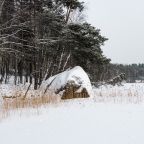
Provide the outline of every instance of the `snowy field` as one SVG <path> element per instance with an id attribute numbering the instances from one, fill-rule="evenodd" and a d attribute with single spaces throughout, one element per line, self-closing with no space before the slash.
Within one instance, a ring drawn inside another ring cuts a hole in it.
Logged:
<path id="1" fill-rule="evenodd" d="M 102 87 L 98 89 L 94 89 L 94 98 L 86 99 L 80 99 L 70 100 L 53 105 L 46 106 L 36 109 L 21 109 L 10 112 L 10 116 L 5 119 L 1 120 L 0 125 L 0 144 L 59 144 L 144 144 L 144 139 L 143 135 L 144 131 L 144 106 L 143 102 L 144 88 L 143 84 L 126 84 L 122 87 L 109 87 Z"/>
<path id="2" fill-rule="evenodd" d="M 109 86 L 111 85 L 106 86 L 102 86 L 98 89 L 93 88 L 94 94 L 94 100 L 97 102 L 106 102 L 123 103 L 127 104 L 128 103 L 132 103 L 136 104 L 140 103 L 144 103 L 144 83 L 126 83 L 128 84 L 123 84 L 123 86 Z"/>

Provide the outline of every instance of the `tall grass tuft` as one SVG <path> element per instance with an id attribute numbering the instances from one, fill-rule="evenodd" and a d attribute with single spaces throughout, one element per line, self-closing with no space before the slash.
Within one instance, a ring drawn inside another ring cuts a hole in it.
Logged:
<path id="1" fill-rule="evenodd" d="M 42 106 L 47 106 L 51 104 L 57 104 L 61 101 L 60 97 L 54 94 L 50 93 L 44 94 L 46 95 L 29 96 L 25 98 L 24 99 L 24 95 L 21 93 L 16 92 L 16 96 L 10 97 L 3 96 L 3 100 L 1 105 L 0 108 L 0 120 L 7 118 L 10 115 L 11 111 L 15 111 L 16 109 L 16 111 L 21 109 L 22 110 L 24 108 L 31 108 L 38 109 Z"/>

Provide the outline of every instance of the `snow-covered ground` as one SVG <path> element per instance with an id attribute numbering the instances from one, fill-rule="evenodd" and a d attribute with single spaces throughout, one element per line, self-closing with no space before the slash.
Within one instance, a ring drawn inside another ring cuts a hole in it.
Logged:
<path id="1" fill-rule="evenodd" d="M 98 89 L 94 89 L 95 94 L 94 98 L 69 100 L 55 105 L 51 105 L 43 107 L 36 109 L 20 109 L 12 112 L 8 118 L 4 119 L 0 122 L 0 144 L 59 144 L 144 144 L 144 139 L 143 135 L 144 131 L 144 106 L 143 102 L 144 92 L 144 84 L 126 84 L 122 87 L 109 87 L 102 87 Z"/>
<path id="2" fill-rule="evenodd" d="M 104 102 L 108 103 L 106 102 L 123 103 L 133 103 L 137 104 L 140 103 L 144 103 L 144 83 L 126 83 L 124 84 L 122 85 L 124 86 L 110 86 L 112 85 L 105 86 L 101 86 L 101 87 L 97 89 L 95 88 L 93 89 L 94 93 L 95 97 L 94 95 L 94 100 L 97 102 Z"/>

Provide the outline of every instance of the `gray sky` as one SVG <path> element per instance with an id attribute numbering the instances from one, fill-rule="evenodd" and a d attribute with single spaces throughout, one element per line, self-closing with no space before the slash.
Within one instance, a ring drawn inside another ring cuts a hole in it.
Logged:
<path id="1" fill-rule="evenodd" d="M 104 53 L 107 57 L 111 58 L 113 63 L 125 63 L 123 64 L 132 63 L 144 63 L 144 0 L 82 0 L 86 2 L 86 8 L 87 6 L 86 13 L 88 22 L 89 22 L 97 28 L 101 29 L 102 36 L 103 35 L 110 39 L 105 44 L 103 48 Z"/>

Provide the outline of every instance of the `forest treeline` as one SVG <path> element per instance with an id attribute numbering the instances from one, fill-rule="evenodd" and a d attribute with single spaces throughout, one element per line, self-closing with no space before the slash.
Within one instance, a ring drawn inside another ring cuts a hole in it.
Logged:
<path id="1" fill-rule="evenodd" d="M 98 75 L 101 71 L 100 67 L 110 62 L 110 59 L 106 58 L 103 54 L 101 47 L 108 39 L 102 36 L 99 29 L 97 29 L 90 24 L 85 21 L 83 17 L 84 3 L 77 0 L 0 0 L 0 80 L 7 83 L 9 76 L 13 75 L 15 84 L 19 81 L 21 83 L 27 82 L 34 83 L 35 90 L 41 84 L 42 80 L 49 78 L 51 76 L 61 72 L 67 69 L 76 65 L 82 66 L 90 75 L 95 71 L 92 70 L 96 68 L 95 74 Z"/>
<path id="2" fill-rule="evenodd" d="M 133 83 L 138 81 L 139 82 L 144 82 L 144 64 L 111 64 L 111 63 L 107 65 L 103 65 L 101 69 L 102 69 L 100 74 L 101 75 L 97 77 L 97 75 L 91 75 L 93 80 L 96 81 L 107 81 L 114 78 L 115 77 L 120 75 L 121 74 L 125 74 L 125 78 L 126 82 Z"/>
<path id="3" fill-rule="evenodd" d="M 80 2 L 79 0 L 0 0 L 0 82 L 4 81 L 6 84 L 8 81 L 10 76 L 14 76 L 14 84 L 29 82 L 30 84 L 34 83 L 34 88 L 37 89 L 41 84 L 44 79 L 48 79 L 49 77 L 59 73 L 67 69 L 78 65 L 84 68 L 84 69 L 89 75 L 92 81 L 102 81 L 107 80 L 121 73 L 126 73 L 127 78 L 131 79 L 135 77 L 139 76 L 143 77 L 143 65 L 134 65 L 130 66 L 110 64 L 110 59 L 104 56 L 101 48 L 105 43 L 108 39 L 100 34 L 100 30 L 94 27 L 85 20 L 83 16 L 84 6 L 84 2 Z"/>

